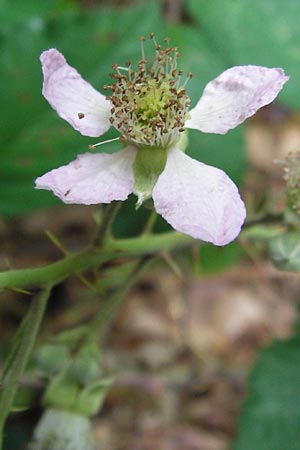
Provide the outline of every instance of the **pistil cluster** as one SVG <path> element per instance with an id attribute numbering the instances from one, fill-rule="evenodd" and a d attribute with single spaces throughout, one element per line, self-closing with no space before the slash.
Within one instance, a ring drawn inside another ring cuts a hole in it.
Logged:
<path id="1" fill-rule="evenodd" d="M 164 48 L 156 43 L 154 34 L 152 32 L 150 36 L 154 43 L 155 49 L 155 61 L 149 66 L 144 53 L 144 44 L 145 38 L 141 36 L 142 59 L 138 62 L 137 71 L 133 70 L 130 62 L 126 62 L 126 67 L 121 67 L 116 64 L 112 66 L 116 73 L 109 75 L 116 81 L 110 86 L 104 86 L 104 89 L 112 89 L 112 95 L 108 97 L 112 104 L 110 121 L 121 134 L 121 140 L 133 143 L 139 147 L 167 147 L 179 141 L 187 117 L 190 104 L 190 99 L 186 93 L 185 86 L 191 76 L 190 72 L 182 84 L 183 71 L 177 69 L 177 61 L 179 54 L 176 47 L 168 47 Z M 169 38 L 165 38 L 166 46 L 169 42 Z"/>

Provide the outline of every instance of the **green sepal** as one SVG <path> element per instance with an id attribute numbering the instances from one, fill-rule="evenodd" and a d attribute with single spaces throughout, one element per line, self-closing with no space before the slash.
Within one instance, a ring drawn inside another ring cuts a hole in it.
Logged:
<path id="1" fill-rule="evenodd" d="M 90 417 L 96 414 L 100 409 L 105 398 L 108 389 L 114 381 L 114 377 L 102 378 L 86 386 L 82 386 L 69 378 L 66 374 L 60 374 L 54 378 L 48 387 L 43 398 L 43 403 L 46 408 L 54 408 L 67 411 L 87 417 Z"/>
<path id="2" fill-rule="evenodd" d="M 165 167 L 167 159 L 167 148 L 143 147 L 138 149 L 133 168 L 135 180 L 133 192 L 139 198 L 135 207 L 139 208 L 145 200 L 151 198 L 153 189 L 159 176 L 163 171 Z"/>
<path id="3" fill-rule="evenodd" d="M 48 386 L 44 394 L 43 399 L 43 405 L 48 408 L 55 408 L 70 411 L 74 413 L 78 413 L 76 406 L 76 403 L 80 392 L 80 388 L 79 384 L 68 378 L 67 373 L 62 372 L 54 377 Z"/>
<path id="4" fill-rule="evenodd" d="M 81 414 L 87 417 L 95 415 L 100 409 L 105 398 L 108 389 L 114 381 L 115 377 L 110 377 L 101 379 L 96 382 L 89 385 L 84 389 L 80 393 L 77 400 L 76 406 L 76 410 Z"/>

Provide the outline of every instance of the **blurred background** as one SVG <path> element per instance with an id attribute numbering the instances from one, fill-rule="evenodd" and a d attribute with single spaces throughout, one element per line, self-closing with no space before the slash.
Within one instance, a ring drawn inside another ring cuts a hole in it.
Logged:
<path id="1" fill-rule="evenodd" d="M 113 63 L 137 62 L 140 58 L 139 36 L 155 32 L 158 42 L 168 36 L 180 52 L 179 67 L 194 74 L 187 87 L 193 105 L 197 102 L 206 83 L 231 66 L 249 64 L 283 68 L 290 79 L 275 103 L 265 108 L 245 124 L 223 136 L 203 134 L 190 130 L 187 154 L 201 161 L 223 169 L 239 185 L 250 216 L 263 211 L 280 210 L 284 203 L 282 169 L 273 162 L 300 148 L 300 30 L 299 23 L 300 5 L 298 0 L 251 0 L 172 0 L 158 1 L 42 0 L 0 0 L 0 90 L 1 94 L 0 147 L 0 263 L 1 269 L 37 266 L 57 259 L 62 253 L 47 238 L 44 231 L 49 229 L 71 250 L 80 249 L 89 242 L 98 208 L 62 204 L 50 192 L 34 190 L 34 179 L 49 170 L 69 162 L 95 141 L 77 133 L 52 110 L 41 94 L 42 79 L 39 56 L 43 50 L 54 47 L 63 53 L 70 64 L 98 90 L 110 82 L 109 74 Z M 104 341 L 104 364 L 107 371 L 119 374 L 100 415 L 94 421 L 94 434 L 104 450 L 287 450 L 300 449 L 295 425 L 300 418 L 296 405 L 300 399 L 284 390 L 295 381 L 300 362 L 299 344 L 295 335 L 300 284 L 297 274 L 279 272 L 268 261 L 263 246 L 250 244 L 242 235 L 237 241 L 224 248 L 198 244 L 179 258 L 180 273 L 165 262 L 151 272 L 128 298 Z M 92 292 L 87 292 L 76 278 L 57 287 L 53 293 L 40 339 L 92 317 L 97 308 L 97 299 Z M 13 415 L 7 427 L 5 450 L 23 450 L 41 413 L 39 398 L 43 387 L 30 374 L 23 380 L 17 401 L 25 410 Z M 5 355 L 13 334 L 26 309 L 26 295 L 6 291 L 0 303 L 0 357 Z M 132 236 L 142 230 L 150 211 L 142 208 L 136 213 L 133 197 L 123 205 L 115 226 L 117 236 Z M 162 219 L 158 219 L 154 230 L 163 231 L 169 227 Z M 105 146 L 104 152 L 118 151 L 118 143 Z M 108 139 L 117 137 L 113 128 L 104 136 Z M 260 362 L 253 376 L 249 378 L 257 358 Z M 146 42 L 146 52 L 152 52 L 152 42 Z M 107 270 L 104 281 L 115 275 Z M 263 433 L 257 423 L 265 425 Z M 259 350 L 268 348 L 258 357 Z"/>

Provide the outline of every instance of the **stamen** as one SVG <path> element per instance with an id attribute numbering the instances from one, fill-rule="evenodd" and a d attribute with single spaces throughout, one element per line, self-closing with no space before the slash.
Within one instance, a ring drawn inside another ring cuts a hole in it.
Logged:
<path id="1" fill-rule="evenodd" d="M 87 147 L 91 150 L 93 150 L 98 146 L 112 142 L 113 142 L 121 139 L 118 137 L 116 138 L 115 138 L 104 141 L 94 144 L 87 145 L 89 146 Z"/>
<path id="2" fill-rule="evenodd" d="M 193 76 L 193 75 L 190 71 L 187 75 L 187 77 L 183 85 L 183 88 L 185 88 L 185 87 L 188 82 Z"/>
<path id="3" fill-rule="evenodd" d="M 145 60 L 144 44 L 144 43 L 146 39 L 144 36 L 140 36 L 141 47 L 142 59 Z"/>
<path id="4" fill-rule="evenodd" d="M 168 47 L 164 48 L 156 43 L 154 33 L 150 33 L 150 37 L 155 46 L 155 59 L 151 67 L 147 70 L 144 47 L 145 37 L 140 37 L 142 58 L 138 63 L 138 70 L 134 71 L 131 67 L 131 63 L 127 61 L 125 67 L 114 63 L 113 68 L 117 73 L 111 75 L 114 81 L 111 87 L 112 94 L 109 98 L 112 104 L 111 115 L 109 120 L 122 135 L 122 139 L 133 143 L 138 146 L 144 145 L 165 147 L 179 140 L 185 122 L 190 101 L 184 88 L 190 77 L 189 73 L 184 85 L 181 84 L 182 71 L 177 69 L 177 60 L 179 56 L 176 47 Z M 169 45 L 169 37 L 164 40 Z"/>

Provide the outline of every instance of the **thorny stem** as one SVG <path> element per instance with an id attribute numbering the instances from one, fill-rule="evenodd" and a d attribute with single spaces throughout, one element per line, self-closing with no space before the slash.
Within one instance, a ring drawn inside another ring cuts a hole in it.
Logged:
<path id="1" fill-rule="evenodd" d="M 136 257 L 154 255 L 162 251 L 178 250 L 190 246 L 194 241 L 192 237 L 175 232 L 162 233 L 164 234 L 141 236 L 136 238 L 122 239 L 107 239 L 100 252 L 98 248 L 92 247 L 66 256 L 60 260 L 42 267 L 27 269 L 12 270 L 0 273 L 0 289 L 11 288 L 21 288 L 23 289 L 43 287 L 49 284 L 53 286 L 61 282 L 68 277 L 97 267 L 102 264 L 119 258 Z"/>
<path id="2" fill-rule="evenodd" d="M 94 246 L 99 247 L 101 247 L 105 240 L 109 235 L 110 233 L 112 224 L 120 208 L 121 204 L 121 202 L 114 201 L 106 206 L 104 210 L 103 216 L 98 230 L 94 239 Z"/>
<path id="3" fill-rule="evenodd" d="M 24 322 L 23 335 L 20 344 L 10 368 L 4 376 L 0 393 L 0 450 L 2 449 L 3 429 L 6 419 L 10 412 L 13 404 L 14 397 L 18 387 L 19 381 L 23 373 L 29 358 L 39 330 L 41 322 L 43 318 L 46 307 L 47 301 L 50 295 L 51 287 L 49 284 L 35 296 L 28 312 L 23 321 L 22 326 Z"/>

